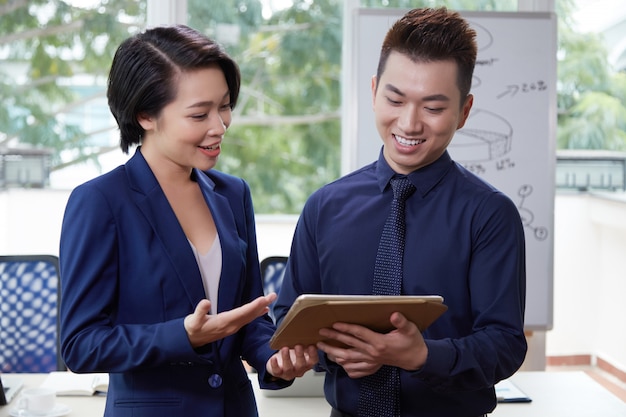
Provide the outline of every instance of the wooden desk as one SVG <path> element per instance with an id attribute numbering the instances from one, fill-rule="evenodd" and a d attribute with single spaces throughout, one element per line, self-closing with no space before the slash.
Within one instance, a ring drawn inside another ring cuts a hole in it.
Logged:
<path id="1" fill-rule="evenodd" d="M 510 379 L 533 400 L 531 403 L 499 404 L 492 415 L 496 417 L 552 417 L 556 416 L 579 417 L 626 417 L 626 404 L 583 372 L 519 372 Z M 252 381 L 256 394 L 260 417 L 325 417 L 329 416 L 330 408 L 323 397 L 266 397 L 260 393 L 256 380 L 253 376 Z M 71 407 L 73 411 L 67 417 L 103 417 L 105 397 L 58 397 L 58 401 Z M 45 374 L 24 374 L 25 387 L 34 387 L 40 385 L 45 378 Z M 6 406 L 0 406 L 0 417 L 10 417 L 9 411 L 15 406 L 15 398 L 12 403 Z"/>

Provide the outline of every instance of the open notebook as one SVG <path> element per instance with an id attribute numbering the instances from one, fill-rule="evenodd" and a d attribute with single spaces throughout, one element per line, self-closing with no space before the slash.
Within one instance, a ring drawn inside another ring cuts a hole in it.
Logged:
<path id="1" fill-rule="evenodd" d="M 0 375 L 0 405 L 5 405 L 11 402 L 11 401 L 23 385 L 23 381 L 20 377 L 12 375 L 2 374 L 4 375 Z"/>
<path id="2" fill-rule="evenodd" d="M 106 395 L 108 390 L 109 378 L 108 373 L 88 373 L 80 374 L 69 371 L 57 371 L 50 372 L 44 381 L 40 386 L 55 389 L 57 396 L 81 396 Z"/>

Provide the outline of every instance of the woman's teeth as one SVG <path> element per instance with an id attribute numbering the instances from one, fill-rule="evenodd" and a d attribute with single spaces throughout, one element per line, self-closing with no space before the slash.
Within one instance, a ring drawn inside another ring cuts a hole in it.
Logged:
<path id="1" fill-rule="evenodd" d="M 206 150 L 215 150 L 219 149 L 220 145 L 218 144 L 214 145 L 208 146 L 199 146 L 202 148 Z"/>
<path id="2" fill-rule="evenodd" d="M 399 136 L 395 135 L 394 136 L 397 142 L 403 145 L 408 146 L 414 146 L 424 142 L 426 140 L 409 140 Z"/>

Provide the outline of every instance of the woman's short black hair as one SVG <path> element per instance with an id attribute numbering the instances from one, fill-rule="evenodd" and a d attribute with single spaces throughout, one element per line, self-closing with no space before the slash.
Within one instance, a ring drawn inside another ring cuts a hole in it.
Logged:
<path id="1" fill-rule="evenodd" d="M 132 145 L 141 143 L 144 131 L 138 121 L 138 115 L 157 116 L 164 107 L 176 98 L 175 88 L 178 75 L 184 72 L 218 65 L 223 71 L 229 90 L 231 108 L 235 106 L 239 94 L 241 77 L 238 66 L 219 44 L 192 28 L 182 25 L 174 25 L 151 28 L 127 39 L 118 47 L 113 60 L 108 80 L 107 96 L 109 107 L 120 129 L 120 147 L 126 154 Z"/>

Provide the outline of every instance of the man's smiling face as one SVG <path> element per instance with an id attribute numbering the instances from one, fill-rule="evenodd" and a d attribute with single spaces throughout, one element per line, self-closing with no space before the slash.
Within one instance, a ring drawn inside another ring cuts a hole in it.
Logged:
<path id="1" fill-rule="evenodd" d="M 384 157 L 394 171 L 403 174 L 407 174 L 432 163 L 443 154 L 456 131 L 463 126 L 469 114 L 473 100 L 472 96 L 464 97 L 462 106 L 457 80 L 457 64 L 452 60 L 425 62 L 414 62 L 407 56 L 394 51 L 390 54 L 380 80 L 373 78 L 372 83 L 373 106 L 377 129 L 384 143 Z"/>

